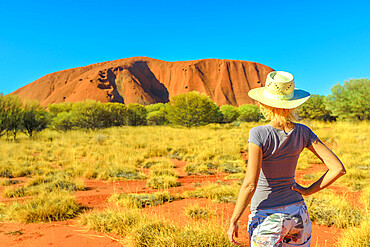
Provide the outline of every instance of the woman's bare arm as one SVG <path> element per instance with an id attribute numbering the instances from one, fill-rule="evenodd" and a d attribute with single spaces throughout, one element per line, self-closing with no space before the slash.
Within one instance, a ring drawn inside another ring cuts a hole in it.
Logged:
<path id="1" fill-rule="evenodd" d="M 329 186 L 340 177 L 346 173 L 346 171 L 342 163 L 336 155 L 324 144 L 317 138 L 308 148 L 312 152 L 326 165 L 328 169 L 326 173 L 319 179 L 317 181 L 307 188 L 303 187 L 296 183 L 292 188 L 292 189 L 298 192 L 303 195 L 309 195 L 317 192 Z"/>
<path id="2" fill-rule="evenodd" d="M 233 214 L 230 221 L 230 226 L 228 232 L 228 236 L 230 241 L 236 244 L 238 244 L 234 239 L 234 235 L 238 238 L 238 227 L 237 222 L 240 218 L 251 200 L 256 188 L 260 172 L 262 161 L 262 149 L 257 145 L 253 143 L 249 143 L 248 156 L 248 165 L 246 170 L 246 174 L 237 199 Z"/>

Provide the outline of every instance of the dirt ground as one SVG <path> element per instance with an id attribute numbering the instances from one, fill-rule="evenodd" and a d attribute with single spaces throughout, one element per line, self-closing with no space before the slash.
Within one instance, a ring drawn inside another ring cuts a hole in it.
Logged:
<path id="1" fill-rule="evenodd" d="M 92 247 L 97 246 L 127 246 L 124 239 L 119 236 L 111 234 L 105 234 L 88 230 L 83 226 L 79 225 L 77 219 L 59 222 L 42 223 L 24 224 L 26 223 L 0 222 L 0 246 L 8 247 L 13 246 L 36 246 L 40 247 L 47 246 Z M 103 209 L 110 206 L 107 200 L 113 192 L 121 193 L 123 192 L 130 193 L 148 193 L 156 191 L 146 186 L 146 181 L 130 181 L 108 182 L 97 180 L 86 180 L 85 181 L 86 191 L 78 191 L 74 193 L 77 200 L 80 204 L 90 209 Z M 142 209 L 143 214 L 154 214 L 175 222 L 180 224 L 194 222 L 185 213 L 185 208 L 194 204 L 212 209 L 219 215 L 219 224 L 224 225 L 226 232 L 227 227 L 227 223 L 233 211 L 234 205 L 230 203 L 216 203 L 206 199 L 202 199 L 188 198 L 153 207 Z M 188 176 L 184 171 L 185 162 L 176 160 L 173 160 L 179 176 L 180 187 L 170 189 L 171 192 L 179 192 L 196 189 L 195 184 L 199 186 L 218 181 L 224 181 L 225 174 L 194 176 L 196 175 Z M 334 227 L 329 227 L 313 224 L 313 229 L 311 246 L 326 247 L 336 246 L 335 241 L 340 235 L 342 230 Z M 246 245 L 248 237 L 247 230 L 247 224 L 249 212 L 245 212 L 241 219 L 239 241 Z M 315 165 L 306 171 L 296 171 L 296 179 L 304 184 L 308 183 L 300 180 L 303 174 L 312 172 L 325 171 L 324 165 Z M 357 201 L 360 195 L 356 193 L 349 192 L 344 188 L 334 186 L 330 187 L 341 193 L 349 194 L 354 201 Z M 9 202 L 16 199 L 7 199 L 0 196 L 0 202 Z"/>

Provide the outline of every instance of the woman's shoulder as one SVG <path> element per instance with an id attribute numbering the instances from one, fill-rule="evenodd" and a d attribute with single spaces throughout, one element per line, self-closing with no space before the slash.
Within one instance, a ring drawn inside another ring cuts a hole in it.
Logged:
<path id="1" fill-rule="evenodd" d="M 296 128 L 299 129 L 303 130 L 304 131 L 312 131 L 309 127 L 305 125 L 300 123 L 296 123 Z"/>
<path id="2" fill-rule="evenodd" d="M 268 125 L 259 125 L 261 126 L 257 126 L 250 129 L 250 132 L 264 132 L 268 131 Z"/>

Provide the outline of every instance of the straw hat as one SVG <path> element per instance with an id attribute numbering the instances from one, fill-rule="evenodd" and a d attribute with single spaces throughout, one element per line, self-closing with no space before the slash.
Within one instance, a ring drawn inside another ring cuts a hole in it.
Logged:
<path id="1" fill-rule="evenodd" d="M 287 72 L 281 71 L 273 71 L 267 75 L 265 87 L 263 87 L 252 89 L 248 92 L 249 97 L 262 103 L 266 105 L 271 106 L 277 108 L 290 109 L 295 108 L 302 104 L 310 97 L 310 93 L 303 90 L 295 89 L 294 79 L 293 75 Z"/>

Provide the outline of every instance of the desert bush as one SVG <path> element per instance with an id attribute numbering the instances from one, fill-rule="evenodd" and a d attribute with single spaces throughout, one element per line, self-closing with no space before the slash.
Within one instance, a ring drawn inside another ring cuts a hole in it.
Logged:
<path id="1" fill-rule="evenodd" d="M 239 121 L 248 122 L 258 122 L 261 118 L 262 116 L 258 106 L 249 104 L 245 104 L 238 107 L 239 116 L 238 119 Z"/>
<path id="2" fill-rule="evenodd" d="M 101 107 L 107 111 L 107 117 L 105 120 L 105 127 L 120 126 L 122 126 L 127 125 L 127 121 L 128 113 L 127 107 L 123 104 L 119 103 L 104 103 Z"/>
<path id="3" fill-rule="evenodd" d="M 0 136 L 4 135 L 6 132 L 8 135 L 12 134 L 15 141 L 17 135 L 22 129 L 22 103 L 18 96 L 12 95 L 8 95 L 6 96 L 0 95 Z"/>
<path id="4" fill-rule="evenodd" d="M 331 111 L 327 109 L 326 108 L 325 100 L 325 96 L 312 94 L 310 97 L 305 103 L 298 108 L 298 116 L 301 118 L 305 119 L 318 120 L 327 121 L 331 121 L 336 120 L 334 119 L 336 118 L 331 116 Z"/>
<path id="5" fill-rule="evenodd" d="M 170 202 L 180 198 L 177 196 L 173 196 L 167 191 L 163 191 L 165 192 L 155 192 L 151 194 L 142 193 L 140 194 L 113 194 L 108 200 L 117 203 L 119 206 L 133 208 L 143 208 L 149 206 L 153 206 L 160 205 L 166 202 Z"/>
<path id="6" fill-rule="evenodd" d="M 343 200 L 343 198 L 328 190 L 315 194 L 305 199 L 308 209 L 311 220 L 316 222 L 322 225 L 331 226 L 333 225 L 340 228 L 355 227 L 359 226 L 364 219 L 363 215 L 360 210 L 355 207 L 348 202 L 348 200 Z"/>
<path id="7" fill-rule="evenodd" d="M 148 113 L 159 111 L 165 108 L 166 108 L 166 104 L 162 103 L 158 103 L 154 104 L 150 104 L 145 106 L 145 109 L 147 110 L 147 114 Z"/>
<path id="8" fill-rule="evenodd" d="M 36 101 L 32 101 L 34 102 L 26 102 L 23 108 L 22 113 L 22 118 L 21 120 L 22 128 L 29 137 L 31 137 L 36 133 L 40 132 L 46 128 L 49 122 L 49 119 L 48 114 L 44 108 Z"/>
<path id="9" fill-rule="evenodd" d="M 220 108 L 221 111 L 223 116 L 223 123 L 229 123 L 233 122 L 237 120 L 239 116 L 239 112 L 237 107 L 230 105 L 222 105 Z"/>
<path id="10" fill-rule="evenodd" d="M 164 125 L 167 121 L 166 117 L 166 113 L 165 112 L 160 110 L 161 111 L 153 111 L 148 113 L 147 118 L 147 124 L 150 125 Z"/>
<path id="11" fill-rule="evenodd" d="M 198 205 L 192 205 L 194 206 L 187 207 L 185 213 L 186 211 L 186 215 L 196 220 L 201 219 L 208 219 L 216 215 L 216 213 L 212 210 L 202 207 L 201 207 Z"/>
<path id="12" fill-rule="evenodd" d="M 16 221 L 29 223 L 36 222 L 41 222 L 60 221 L 73 218 L 81 211 L 81 206 L 75 202 L 75 199 L 69 193 L 63 192 L 65 193 L 60 192 L 56 193 L 48 194 L 43 194 L 33 199 L 31 199 L 22 203 L 15 203 L 11 204 L 6 208 L 5 213 L 5 220 L 12 220 Z"/>
<path id="13" fill-rule="evenodd" d="M 73 103 L 65 102 L 61 102 L 63 103 L 53 104 L 49 104 L 47 107 L 48 110 L 51 117 L 52 118 L 56 117 L 59 113 L 65 112 L 69 113 L 68 112 L 72 111 L 72 107 Z"/>
<path id="14" fill-rule="evenodd" d="M 230 202 L 232 203 L 236 203 L 237 196 L 239 192 L 240 188 L 240 186 L 236 184 L 230 185 L 225 185 L 211 184 L 206 186 L 200 187 L 193 191 L 186 191 L 184 194 L 185 197 L 204 198 L 215 200 L 218 202 L 222 203 L 226 203 Z"/>
<path id="15" fill-rule="evenodd" d="M 59 112 L 51 121 L 51 125 L 54 129 L 64 131 L 70 130 L 77 126 L 76 120 L 77 116 L 76 116 L 71 112 Z"/>
<path id="16" fill-rule="evenodd" d="M 102 103 L 95 101 L 91 100 L 87 100 L 83 102 L 74 103 L 72 106 L 72 109 L 71 113 L 76 116 L 74 120 L 76 123 L 77 127 L 85 129 L 89 129 L 93 130 L 110 127 L 110 122 L 109 124 L 111 114 L 106 107 L 104 107 Z"/>
<path id="17" fill-rule="evenodd" d="M 148 179 L 147 185 L 152 188 L 155 189 L 168 189 L 168 188 L 180 186 L 180 183 L 178 182 L 176 177 L 167 175 L 161 175 L 159 176 L 155 176 Z"/>
<path id="18" fill-rule="evenodd" d="M 147 124 L 146 122 L 147 112 L 146 108 L 142 105 L 135 103 L 133 104 L 129 104 L 127 108 L 127 112 L 128 116 L 127 117 L 128 125 L 133 126 L 145 125 Z"/>
<path id="19" fill-rule="evenodd" d="M 176 125 L 180 125 L 190 127 L 204 125 L 215 122 L 219 122 L 222 116 L 219 111 L 218 106 L 207 96 L 194 91 L 195 92 L 191 92 L 174 96 L 168 104 L 168 109 L 167 107 L 168 114 L 167 116 L 170 123 Z"/>
<path id="20" fill-rule="evenodd" d="M 331 94 L 327 96 L 327 100 L 326 105 L 327 109 L 331 111 L 333 116 L 338 117 L 339 119 L 362 120 L 370 120 L 370 102 L 368 99 L 368 93 L 370 89 L 370 79 L 350 79 L 344 82 L 343 87 L 339 83 L 331 88 Z"/>

